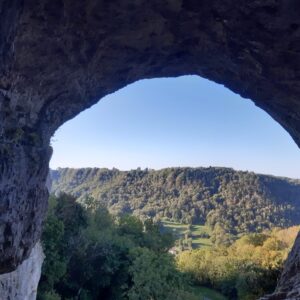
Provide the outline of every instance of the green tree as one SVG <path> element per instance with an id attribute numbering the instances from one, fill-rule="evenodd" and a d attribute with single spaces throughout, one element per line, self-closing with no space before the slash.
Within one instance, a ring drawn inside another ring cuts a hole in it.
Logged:
<path id="1" fill-rule="evenodd" d="M 173 299 L 180 295 L 185 294 L 185 298 L 180 299 L 192 299 L 192 295 L 185 291 L 186 285 L 184 277 L 176 269 L 173 258 L 170 255 L 161 253 L 157 253 L 145 248 L 137 248 L 130 251 L 130 256 L 133 262 L 129 269 L 129 271 L 132 277 L 132 285 L 127 294 L 129 300 L 154 300 Z"/>
<path id="2" fill-rule="evenodd" d="M 49 209 L 42 236 L 42 243 L 45 255 L 47 259 L 45 261 L 42 268 L 42 273 L 40 283 L 40 291 L 52 291 L 56 283 L 65 275 L 67 266 L 67 261 L 64 255 L 64 223 L 58 219 L 58 218 L 54 213 L 54 209 L 56 198 L 51 197 L 49 201 Z M 54 293 L 50 292 L 45 294 L 48 298 L 43 299 L 49 299 L 52 297 L 56 297 Z"/>

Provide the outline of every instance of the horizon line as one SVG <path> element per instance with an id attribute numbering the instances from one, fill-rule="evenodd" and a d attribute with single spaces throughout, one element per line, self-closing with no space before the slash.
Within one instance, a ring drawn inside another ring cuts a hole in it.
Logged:
<path id="1" fill-rule="evenodd" d="M 116 170 L 122 172 L 127 172 L 134 171 L 139 169 L 142 171 L 147 171 L 145 170 L 154 171 L 161 171 L 167 169 L 208 169 L 212 168 L 217 169 L 227 169 L 232 170 L 237 172 L 252 173 L 259 175 L 270 176 L 279 178 L 283 178 L 295 180 L 300 180 L 300 178 L 296 177 L 292 177 L 281 175 L 276 175 L 268 173 L 262 173 L 249 170 L 236 169 L 232 167 L 216 166 L 207 166 L 209 167 L 201 166 L 194 167 L 190 166 L 168 166 L 170 167 L 157 168 L 143 167 L 145 168 L 139 167 L 138 167 L 130 169 L 121 169 L 114 167 L 111 168 L 107 167 L 57 167 L 54 169 L 50 167 L 48 168 L 53 171 L 57 171 L 60 169 L 72 169 L 76 170 L 83 169 L 97 169 Z"/>

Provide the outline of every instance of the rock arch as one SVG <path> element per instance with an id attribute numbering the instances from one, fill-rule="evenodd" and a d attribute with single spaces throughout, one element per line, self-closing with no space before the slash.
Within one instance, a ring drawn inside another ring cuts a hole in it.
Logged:
<path id="1" fill-rule="evenodd" d="M 1 134 L 0 149 L 0 274 L 15 269 L 30 253 L 40 236 L 42 222 L 46 211 L 48 193 L 45 186 L 51 152 L 49 139 L 57 127 L 97 101 L 105 95 L 139 79 L 195 74 L 225 85 L 236 93 L 251 99 L 260 107 L 266 111 L 290 133 L 300 147 L 300 4 L 298 0 L 259 0 L 255 1 L 211 0 L 135 0 L 131 1 L 77 0 L 0 0 L 0 129 Z"/>

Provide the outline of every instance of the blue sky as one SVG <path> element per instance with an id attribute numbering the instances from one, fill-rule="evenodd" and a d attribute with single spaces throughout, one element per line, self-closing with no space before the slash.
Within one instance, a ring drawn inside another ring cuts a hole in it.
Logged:
<path id="1" fill-rule="evenodd" d="M 114 167 L 124 170 L 147 167 L 157 169 L 174 166 L 222 166 L 268 174 L 300 178 L 300 150 L 286 131 L 268 115 L 263 111 L 254 105 L 252 101 L 242 98 L 222 86 L 197 76 L 185 76 L 177 78 L 169 78 L 145 80 L 139 81 L 105 97 L 91 108 L 85 111 L 59 128 L 52 139 L 54 153 L 50 164 L 51 168 L 64 167 Z"/>

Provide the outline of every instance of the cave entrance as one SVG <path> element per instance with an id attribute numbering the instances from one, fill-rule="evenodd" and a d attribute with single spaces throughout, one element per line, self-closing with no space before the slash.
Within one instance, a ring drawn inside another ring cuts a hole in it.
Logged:
<path id="1" fill-rule="evenodd" d="M 45 1 L 33 6 L 32 1 L 5 1 L 1 7 L 1 37 L 3 46 L 0 50 L 1 64 L 1 170 L 1 194 L 3 198 L 0 209 L 1 230 L 4 234 L 0 244 L 1 249 L 0 270 L 1 275 L 14 270 L 26 259 L 40 238 L 43 220 L 46 212 L 48 194 L 45 186 L 51 152 L 49 141 L 55 130 L 62 124 L 93 104 L 106 95 L 140 79 L 196 74 L 223 84 L 232 90 L 252 100 L 282 125 L 300 146 L 299 63 L 299 5 L 297 1 L 242 1 L 237 6 L 235 1 L 219 1 L 201 2 L 192 0 L 182 1 L 135 1 L 129 4 L 121 1 L 107 4 L 102 1 Z M 287 275 L 283 282 L 295 296 L 298 279 L 295 275 L 298 264 L 299 256 L 295 254 L 285 271 Z M 299 252 L 299 241 L 294 249 Z"/>

